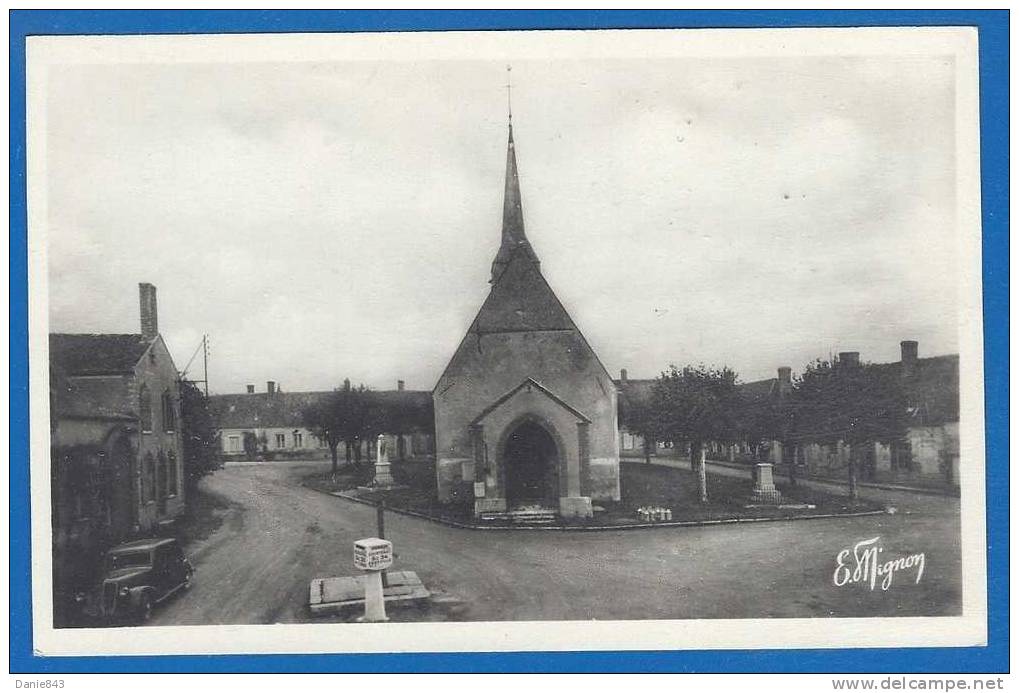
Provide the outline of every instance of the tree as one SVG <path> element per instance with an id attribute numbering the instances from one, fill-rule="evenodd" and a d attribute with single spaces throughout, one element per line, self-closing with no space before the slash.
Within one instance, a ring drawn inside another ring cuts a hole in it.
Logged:
<path id="1" fill-rule="evenodd" d="M 861 451 L 872 449 L 875 442 L 893 446 L 905 439 L 908 426 L 907 398 L 898 378 L 892 377 L 878 366 L 851 361 L 841 362 L 836 358 L 830 361 L 818 360 L 808 365 L 803 374 L 794 384 L 794 431 L 798 439 L 823 444 L 834 444 L 841 441 L 850 446 L 848 469 L 849 496 L 855 500 L 858 496 L 857 484 Z"/>
<path id="2" fill-rule="evenodd" d="M 619 416 L 627 431 L 642 438 L 645 463 L 650 463 L 650 455 L 656 440 L 659 436 L 658 431 L 658 422 L 653 408 L 647 400 L 638 396 L 635 392 L 630 396 L 619 397 Z"/>
<path id="3" fill-rule="evenodd" d="M 338 459 L 337 448 L 340 442 L 347 443 L 347 461 L 349 462 L 350 445 L 357 443 L 362 432 L 365 413 L 367 407 L 366 390 L 363 385 L 352 389 L 349 379 L 344 381 L 344 386 L 329 393 L 324 397 L 307 406 L 302 413 L 302 420 L 305 427 L 328 445 L 331 455 L 333 476 L 338 472 Z M 355 450 L 355 464 L 360 463 L 359 446 Z"/>
<path id="4" fill-rule="evenodd" d="M 680 370 L 673 365 L 659 377 L 653 386 L 651 404 L 655 419 L 654 426 L 663 439 L 675 444 L 685 441 L 690 443 L 692 463 L 698 475 L 700 502 L 707 502 L 706 467 L 704 443 L 708 441 L 733 442 L 737 437 L 738 426 L 739 396 L 736 385 L 737 373 L 726 367 L 686 366 Z"/>
<path id="5" fill-rule="evenodd" d="M 397 436 L 396 454 L 401 462 L 405 457 L 405 448 L 402 436 L 420 431 L 431 431 L 434 426 L 434 414 L 429 402 L 429 406 L 421 406 L 417 404 L 403 393 L 397 393 L 396 397 L 390 400 L 385 407 L 383 432 L 392 434 Z M 378 392 L 375 396 L 380 398 L 389 396 Z"/>
<path id="6" fill-rule="evenodd" d="M 245 431 L 243 434 L 243 447 L 248 460 L 253 460 L 257 457 L 259 450 L 259 437 L 252 431 Z"/>
<path id="7" fill-rule="evenodd" d="M 182 454 L 183 458 L 182 468 L 186 490 L 193 490 L 201 478 L 220 467 L 216 456 L 218 438 L 214 420 L 210 411 L 207 398 L 193 382 L 182 380 L 179 384 L 181 411 Z"/>
<path id="8" fill-rule="evenodd" d="M 760 460 L 763 441 L 780 441 L 784 446 L 788 444 L 793 435 L 795 408 L 790 393 L 780 391 L 762 396 L 741 398 L 738 409 L 738 427 L 740 437 L 751 443 L 755 460 Z M 795 458 L 789 466 L 790 483 L 796 486 L 795 467 Z"/>

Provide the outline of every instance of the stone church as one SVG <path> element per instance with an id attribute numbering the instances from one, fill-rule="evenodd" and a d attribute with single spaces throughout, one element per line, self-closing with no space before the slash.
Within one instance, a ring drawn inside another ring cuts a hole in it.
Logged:
<path id="1" fill-rule="evenodd" d="M 490 517 L 525 509 L 550 509 L 565 517 L 591 517 L 592 501 L 620 499 L 616 385 L 540 271 L 540 262 L 525 234 L 512 124 L 510 119 L 501 245 L 492 264 L 489 293 L 433 391 L 436 441 L 436 470 L 439 500 L 472 499 L 476 517 Z"/>

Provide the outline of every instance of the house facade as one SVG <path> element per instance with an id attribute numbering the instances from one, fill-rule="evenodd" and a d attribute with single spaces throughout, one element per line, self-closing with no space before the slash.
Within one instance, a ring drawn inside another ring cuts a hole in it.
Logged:
<path id="1" fill-rule="evenodd" d="M 265 392 L 255 392 L 255 385 L 248 385 L 244 394 L 210 395 L 209 404 L 218 435 L 220 455 L 225 459 L 240 459 L 248 457 L 269 458 L 317 459 L 330 456 L 328 444 L 303 425 L 303 414 L 305 410 L 329 395 L 331 391 L 281 392 L 275 381 L 267 381 Z M 431 394 L 425 391 L 406 390 L 399 380 L 396 390 L 372 390 L 372 398 L 382 406 L 418 412 L 421 420 L 431 421 Z M 395 459 L 427 457 L 434 453 L 434 438 L 430 427 L 386 434 Z M 373 441 L 360 441 L 361 455 L 369 459 L 373 453 Z"/>
<path id="2" fill-rule="evenodd" d="M 591 517 L 593 501 L 620 499 L 616 388 L 612 379 L 540 271 L 540 262 L 526 237 L 511 122 L 509 132 L 501 244 L 491 269 L 491 289 L 433 390 L 436 442 L 436 483 L 440 502 L 461 500 L 473 505 L 476 516 L 491 516 L 535 506 L 569 517 Z"/>
<path id="3" fill-rule="evenodd" d="M 52 515 L 56 590 L 75 588 L 94 566 L 78 558 L 98 554 L 108 546 L 130 538 L 163 532 L 185 509 L 180 400 L 177 368 L 158 330 L 156 288 L 150 284 L 140 284 L 141 332 L 129 334 L 53 334 L 49 335 Z"/>

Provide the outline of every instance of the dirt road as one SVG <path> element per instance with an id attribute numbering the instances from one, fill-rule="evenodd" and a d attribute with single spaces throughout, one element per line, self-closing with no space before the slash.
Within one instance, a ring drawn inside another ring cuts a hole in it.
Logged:
<path id="1" fill-rule="evenodd" d="M 698 618 L 937 615 L 959 613 L 961 598 L 958 499 L 870 491 L 897 506 L 897 514 L 854 518 L 628 531 L 583 532 L 462 530 L 390 513 L 385 527 L 398 555 L 393 569 L 416 570 L 428 588 L 464 603 L 454 614 L 432 610 L 393 614 L 402 621 L 420 618 L 487 620 Z M 351 574 L 352 541 L 375 534 L 375 510 L 302 487 L 299 480 L 329 463 L 280 463 L 227 467 L 202 482 L 203 490 L 230 503 L 219 529 L 187 549 L 197 570 L 192 590 L 164 605 L 151 620 L 152 625 L 278 623 L 312 621 L 304 609 L 311 578 Z M 882 561 L 924 552 L 926 565 L 920 583 L 915 583 L 916 570 L 898 572 L 888 590 L 861 584 L 833 585 L 837 552 L 872 537 L 880 537 Z"/>

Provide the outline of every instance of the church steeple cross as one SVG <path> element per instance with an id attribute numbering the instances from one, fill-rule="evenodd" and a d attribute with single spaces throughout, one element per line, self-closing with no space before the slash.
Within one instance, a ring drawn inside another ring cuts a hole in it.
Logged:
<path id="1" fill-rule="evenodd" d="M 512 109 L 511 94 L 512 90 L 511 75 L 511 71 L 512 69 L 510 65 L 507 65 L 507 82 L 506 86 L 507 94 L 507 104 L 509 121 L 512 122 Z"/>

